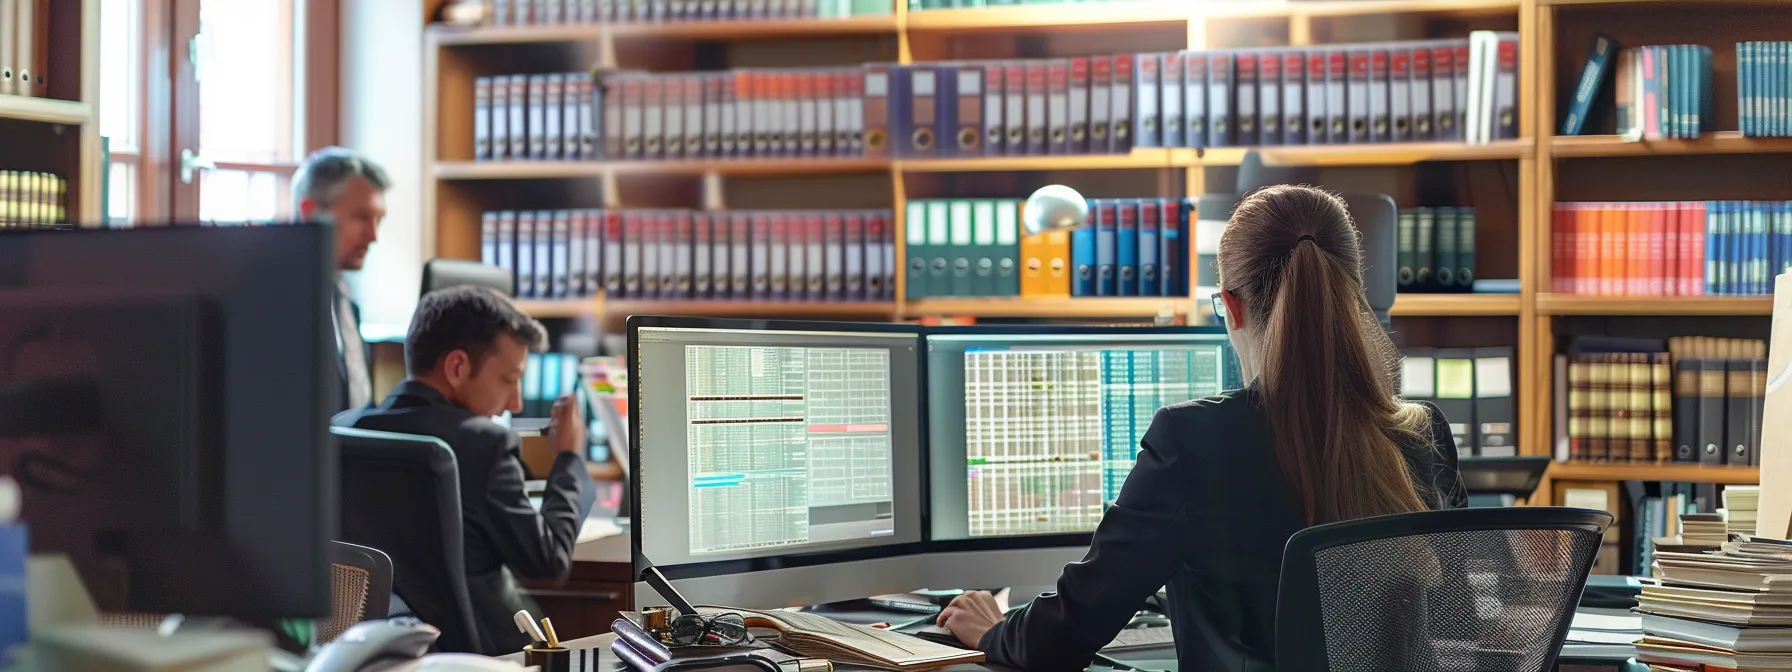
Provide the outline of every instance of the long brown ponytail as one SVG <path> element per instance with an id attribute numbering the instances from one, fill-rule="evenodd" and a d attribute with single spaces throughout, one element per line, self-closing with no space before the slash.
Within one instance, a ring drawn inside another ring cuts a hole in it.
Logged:
<path id="1" fill-rule="evenodd" d="M 1422 406 L 1404 403 L 1395 396 L 1390 342 L 1367 313 L 1363 285 L 1360 235 L 1339 198 L 1311 187 L 1281 185 L 1254 192 L 1237 207 L 1221 239 L 1216 262 L 1221 287 L 1244 303 L 1246 324 L 1261 337 L 1260 386 L 1283 478 L 1313 524 L 1425 509 L 1400 447 L 1430 436 L 1428 416 Z"/>

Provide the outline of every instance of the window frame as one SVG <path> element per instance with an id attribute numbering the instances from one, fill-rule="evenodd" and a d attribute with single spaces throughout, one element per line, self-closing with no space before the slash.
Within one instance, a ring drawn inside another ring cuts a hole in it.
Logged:
<path id="1" fill-rule="evenodd" d="M 104 171 L 112 171 L 112 163 L 130 166 L 135 184 L 130 223 L 111 222 L 110 213 L 103 214 L 111 225 L 160 225 L 176 221 L 196 221 L 200 218 L 200 178 L 189 184 L 180 181 L 181 149 L 198 149 L 200 128 L 199 93 L 191 52 L 199 27 L 201 0 L 124 0 L 137 3 L 141 19 L 136 53 L 130 55 L 138 75 L 136 124 L 139 143 L 136 151 L 113 151 Z M 302 79 L 293 81 L 293 93 L 303 99 L 302 147 L 295 147 L 295 158 L 339 141 L 340 0 L 304 0 L 304 16 L 294 17 L 301 41 L 293 43 L 294 59 L 302 59 Z M 217 170 L 274 173 L 284 187 L 297 167 L 297 162 L 255 163 L 217 162 Z M 289 190 L 281 188 L 276 212 L 287 213 L 293 210 Z"/>

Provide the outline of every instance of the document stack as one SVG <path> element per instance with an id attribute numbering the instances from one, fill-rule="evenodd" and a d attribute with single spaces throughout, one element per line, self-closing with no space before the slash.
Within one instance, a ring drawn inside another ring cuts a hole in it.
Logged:
<path id="1" fill-rule="evenodd" d="M 1756 527 L 1760 488 L 1756 486 L 1731 485 L 1725 487 L 1723 494 L 1725 519 L 1728 534 L 1752 535 L 1756 534 Z"/>
<path id="2" fill-rule="evenodd" d="M 1792 542 L 1742 536 L 1711 553 L 1656 552 L 1654 566 L 1659 585 L 1644 584 L 1639 600 L 1644 638 L 1637 644 L 1638 660 L 1657 672 L 1688 672 L 1701 669 L 1792 670 Z"/>

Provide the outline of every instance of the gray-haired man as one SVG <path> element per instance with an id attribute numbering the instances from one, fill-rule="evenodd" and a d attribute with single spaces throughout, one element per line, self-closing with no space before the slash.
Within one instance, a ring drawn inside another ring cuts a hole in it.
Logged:
<path id="1" fill-rule="evenodd" d="M 297 221 L 333 223 L 336 237 L 335 260 L 338 271 L 361 270 L 370 246 L 377 240 L 378 227 L 386 214 L 385 193 L 390 184 L 386 172 L 375 163 L 346 148 L 331 147 L 312 152 L 294 175 L 292 185 Z M 339 372 L 342 382 L 342 410 L 365 407 L 373 401 L 368 351 L 359 334 L 359 313 L 349 297 L 346 285 L 339 276 L 333 309 L 339 352 Z"/>

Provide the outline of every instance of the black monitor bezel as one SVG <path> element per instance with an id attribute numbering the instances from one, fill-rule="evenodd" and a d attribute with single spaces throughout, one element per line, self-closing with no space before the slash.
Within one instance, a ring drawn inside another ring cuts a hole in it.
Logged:
<path id="1" fill-rule="evenodd" d="M 771 330 L 904 333 L 917 335 L 921 342 L 918 354 L 918 407 L 923 426 L 919 439 L 921 541 L 850 549 L 794 553 L 747 559 L 704 562 L 658 567 L 670 579 L 707 577 L 930 553 L 950 553 L 1087 547 L 1092 542 L 1093 532 L 935 540 L 932 534 L 931 489 L 931 449 L 928 390 L 929 360 L 928 337 L 985 334 L 1070 336 L 1129 335 L 1227 335 L 1224 326 L 1164 325 L 1089 325 L 1011 324 L 926 327 L 903 323 L 858 322 L 639 315 L 631 315 L 626 320 L 628 365 L 631 379 L 639 379 L 638 331 L 642 328 L 684 328 L 734 330 Z M 641 478 L 634 478 L 630 484 L 631 556 L 637 574 L 650 563 L 642 551 Z M 631 395 L 629 421 L 630 437 L 640 436 L 640 395 Z M 642 441 L 630 441 L 630 464 L 641 465 Z"/>
<path id="2" fill-rule="evenodd" d="M 804 567 L 926 553 L 926 478 L 921 478 L 921 541 L 855 548 L 792 553 L 745 559 L 698 562 L 656 567 L 669 579 L 695 578 Z M 638 332 L 643 328 L 676 328 L 730 330 L 766 330 L 894 333 L 915 335 L 920 342 L 924 331 L 918 325 L 894 323 L 630 315 L 626 321 L 628 369 L 631 380 L 641 380 Z M 650 565 L 651 559 L 645 557 L 642 545 L 643 520 L 640 511 L 644 479 L 639 477 L 643 441 L 630 440 L 630 464 L 635 466 L 636 475 L 632 480 L 629 506 L 632 562 L 636 578 Z M 631 438 L 641 436 L 641 396 L 631 394 L 628 425 Z M 920 463 L 925 475 L 926 439 L 924 430 L 920 435 Z M 925 403 L 925 382 L 923 378 L 917 388 L 917 403 Z M 925 358 L 925 345 L 922 341 L 916 355 Z M 925 405 L 918 410 L 925 417 Z"/>
<path id="3" fill-rule="evenodd" d="M 997 324 L 993 325 L 964 325 L 929 327 L 923 331 L 923 345 L 927 346 L 926 337 L 937 336 L 993 334 L 1016 335 L 1081 336 L 1100 335 L 1226 335 L 1227 331 L 1224 326 L 1170 325 L 1107 325 Z M 922 508 L 922 518 L 926 526 L 923 538 L 929 552 L 944 553 L 1087 547 L 1092 543 L 1093 532 L 1084 532 L 957 539 L 934 539 L 932 535 L 931 479 L 923 478 L 923 495 L 929 497 Z M 923 447 L 922 466 L 930 475 L 932 454 L 929 432 L 922 432 Z M 931 347 L 924 347 L 921 360 L 923 384 L 927 383 Z M 923 395 L 923 422 L 928 422 L 926 399 Z"/>

